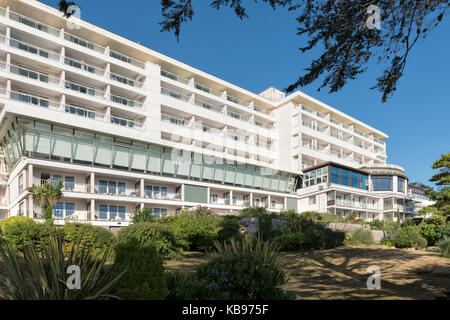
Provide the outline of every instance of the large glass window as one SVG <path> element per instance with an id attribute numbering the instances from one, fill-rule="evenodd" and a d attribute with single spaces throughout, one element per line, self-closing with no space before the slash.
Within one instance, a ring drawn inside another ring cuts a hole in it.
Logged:
<path id="1" fill-rule="evenodd" d="M 345 169 L 341 169 L 341 179 L 342 183 L 340 184 L 348 186 L 350 185 L 350 171 Z"/>
<path id="2" fill-rule="evenodd" d="M 367 185 L 368 176 L 365 174 L 360 174 L 360 188 L 366 190 L 368 189 L 368 183 Z"/>
<path id="3" fill-rule="evenodd" d="M 397 191 L 403 193 L 405 192 L 405 179 L 398 177 L 398 186 Z"/>
<path id="4" fill-rule="evenodd" d="M 359 186 L 359 174 L 356 172 L 352 171 L 351 174 L 351 183 L 352 187 L 358 188 Z"/>
<path id="5" fill-rule="evenodd" d="M 340 184 L 340 168 L 332 166 L 331 169 L 331 182 L 336 184 Z"/>
<path id="6" fill-rule="evenodd" d="M 373 190 L 376 191 L 393 191 L 392 188 L 392 176 L 372 176 L 372 182 Z"/>

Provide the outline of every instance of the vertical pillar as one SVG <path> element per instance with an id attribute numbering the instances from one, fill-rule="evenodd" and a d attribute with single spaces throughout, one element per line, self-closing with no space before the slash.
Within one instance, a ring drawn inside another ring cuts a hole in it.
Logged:
<path id="1" fill-rule="evenodd" d="M 210 204 L 211 203 L 210 198 L 210 194 L 211 192 L 210 187 L 207 187 L 207 203 Z"/>
<path id="2" fill-rule="evenodd" d="M 28 181 L 26 185 L 28 187 L 33 187 L 34 183 L 34 177 L 33 168 L 33 164 L 29 164 L 28 167 Z"/>
<path id="3" fill-rule="evenodd" d="M 87 220 L 95 220 L 95 200 L 93 199 L 91 199 L 90 208 L 90 212 L 88 212 L 88 215 Z"/>
<path id="4" fill-rule="evenodd" d="M 141 179 L 140 182 L 140 196 L 141 198 L 145 197 L 145 183 L 144 179 Z"/>
<path id="5" fill-rule="evenodd" d="M 250 202 L 249 207 L 253 207 L 253 193 L 250 193 L 250 197 L 249 198 Z"/>
<path id="6" fill-rule="evenodd" d="M 28 200 L 28 213 L 27 211 L 26 216 L 30 218 L 34 218 L 34 205 L 33 196 L 31 195 L 29 195 Z"/>
<path id="7" fill-rule="evenodd" d="M 229 191 L 230 201 L 230 205 L 234 205 L 233 200 L 233 190 L 231 190 Z"/>
<path id="8" fill-rule="evenodd" d="M 95 174 L 93 171 L 90 175 L 90 193 L 95 193 L 95 184 L 96 186 L 95 179 Z"/>

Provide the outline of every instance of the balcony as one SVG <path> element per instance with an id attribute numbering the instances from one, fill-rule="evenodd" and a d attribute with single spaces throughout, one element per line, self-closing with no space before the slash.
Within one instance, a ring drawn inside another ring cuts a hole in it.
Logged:
<path id="1" fill-rule="evenodd" d="M 46 98 L 40 97 L 33 95 L 20 92 L 11 91 L 6 93 L 8 98 L 11 100 L 16 101 L 23 103 L 50 109 L 54 111 L 68 113 L 79 116 L 94 120 L 101 121 L 134 129 L 143 129 L 143 123 L 134 120 L 122 118 L 114 115 L 108 116 L 104 114 L 101 114 L 91 110 L 76 106 L 70 105 L 61 105 L 61 103 L 57 101 L 50 100 Z"/>
<path id="2" fill-rule="evenodd" d="M 225 97 L 227 101 L 228 101 L 252 110 L 266 115 L 272 116 L 271 112 L 257 106 L 251 105 L 253 104 L 239 99 L 229 95 Z M 173 73 L 165 70 L 161 70 L 161 74 L 162 76 L 178 82 L 191 87 L 191 80 L 184 78 Z M 201 84 L 193 82 L 193 85 L 195 89 L 199 90 L 212 95 L 219 98 L 223 98 L 223 94 L 220 92 L 207 87 Z"/>

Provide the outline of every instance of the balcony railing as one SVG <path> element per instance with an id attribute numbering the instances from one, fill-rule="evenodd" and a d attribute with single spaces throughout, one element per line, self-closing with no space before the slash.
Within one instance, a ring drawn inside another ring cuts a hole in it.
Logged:
<path id="1" fill-rule="evenodd" d="M 33 54 L 37 55 L 41 57 L 60 62 L 60 55 L 56 53 L 52 52 L 47 49 L 42 48 L 38 46 L 27 43 L 13 38 L 6 38 L 5 36 L 1 35 L 0 36 L 0 43 L 6 44 L 11 47 L 19 49 L 27 52 Z"/>
<path id="2" fill-rule="evenodd" d="M 101 76 L 104 76 L 106 71 L 96 66 L 90 65 L 78 60 L 72 58 L 66 57 L 64 59 L 64 63 L 67 65 L 74 67 L 87 72 Z"/>
<path id="3" fill-rule="evenodd" d="M 10 19 L 26 25 L 28 26 L 47 33 L 53 35 L 57 37 L 59 37 L 60 33 L 60 30 L 37 21 L 19 14 L 12 11 L 9 12 L 9 17 Z"/>

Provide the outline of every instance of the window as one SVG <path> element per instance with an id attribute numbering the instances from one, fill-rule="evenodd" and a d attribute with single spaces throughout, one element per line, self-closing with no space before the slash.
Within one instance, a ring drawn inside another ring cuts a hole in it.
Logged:
<path id="1" fill-rule="evenodd" d="M 349 170 L 341 169 L 341 182 L 342 180 L 341 184 L 343 185 L 350 186 L 350 175 L 349 177 L 350 172 Z"/>
<path id="2" fill-rule="evenodd" d="M 65 203 L 59 202 L 57 203 L 56 203 L 53 209 L 53 213 L 56 219 L 62 219 L 63 218 L 64 204 Z"/>
<path id="3" fill-rule="evenodd" d="M 65 184 L 64 182 L 65 190 L 68 191 L 73 191 L 75 186 L 75 179 L 74 177 L 66 176 L 65 179 Z"/>
<path id="4" fill-rule="evenodd" d="M 373 190 L 376 191 L 393 191 L 392 188 L 392 176 L 372 176 L 372 182 Z"/>
<path id="5" fill-rule="evenodd" d="M 397 191 L 403 193 L 405 192 L 405 179 L 398 177 L 398 186 Z"/>
<path id="6" fill-rule="evenodd" d="M 167 209 L 161 208 L 153 208 L 152 211 L 153 215 L 157 217 L 161 217 L 161 215 L 167 215 Z"/>
<path id="7" fill-rule="evenodd" d="M 327 200 L 330 201 L 334 200 L 334 195 L 336 194 L 332 191 L 333 192 L 328 192 L 327 195 Z"/>
<path id="8" fill-rule="evenodd" d="M 311 196 L 313 197 L 309 197 L 309 205 L 315 205 L 316 203 L 316 196 Z"/>
<path id="9" fill-rule="evenodd" d="M 65 108 L 65 112 L 73 114 L 84 117 L 95 119 L 95 112 L 90 110 L 73 106 L 66 105 Z"/>
<path id="10" fill-rule="evenodd" d="M 24 190 L 24 186 L 23 179 L 24 181 L 24 176 L 25 175 L 21 174 L 18 179 L 19 187 L 19 194 L 21 194 Z"/>
<path id="11" fill-rule="evenodd" d="M 360 174 L 360 188 L 366 190 L 368 189 L 368 183 L 367 185 L 368 176 L 365 174 Z"/>
<path id="12" fill-rule="evenodd" d="M 125 219 L 126 212 L 126 208 L 123 206 L 109 205 L 111 206 L 105 205 L 99 205 L 99 215 L 96 219 L 103 220 L 110 220 L 110 221 L 114 220 L 118 217 L 122 219 Z"/>
<path id="13" fill-rule="evenodd" d="M 19 210 L 18 215 L 20 216 L 24 216 L 25 214 L 25 206 L 24 202 L 21 202 L 19 205 Z"/>
<path id="14" fill-rule="evenodd" d="M 336 184 L 340 184 L 340 168 L 332 166 L 331 169 L 331 182 Z"/>
<path id="15" fill-rule="evenodd" d="M 359 186 L 359 174 L 357 172 L 353 172 L 352 170 L 351 175 L 351 183 L 352 187 L 358 188 Z"/>
<path id="16" fill-rule="evenodd" d="M 75 204 L 73 203 L 65 203 L 65 217 L 69 217 L 75 214 Z"/>
<path id="17" fill-rule="evenodd" d="M 216 194 L 211 194 L 210 197 L 210 202 L 213 203 L 217 203 L 218 199 L 218 195 Z"/>

